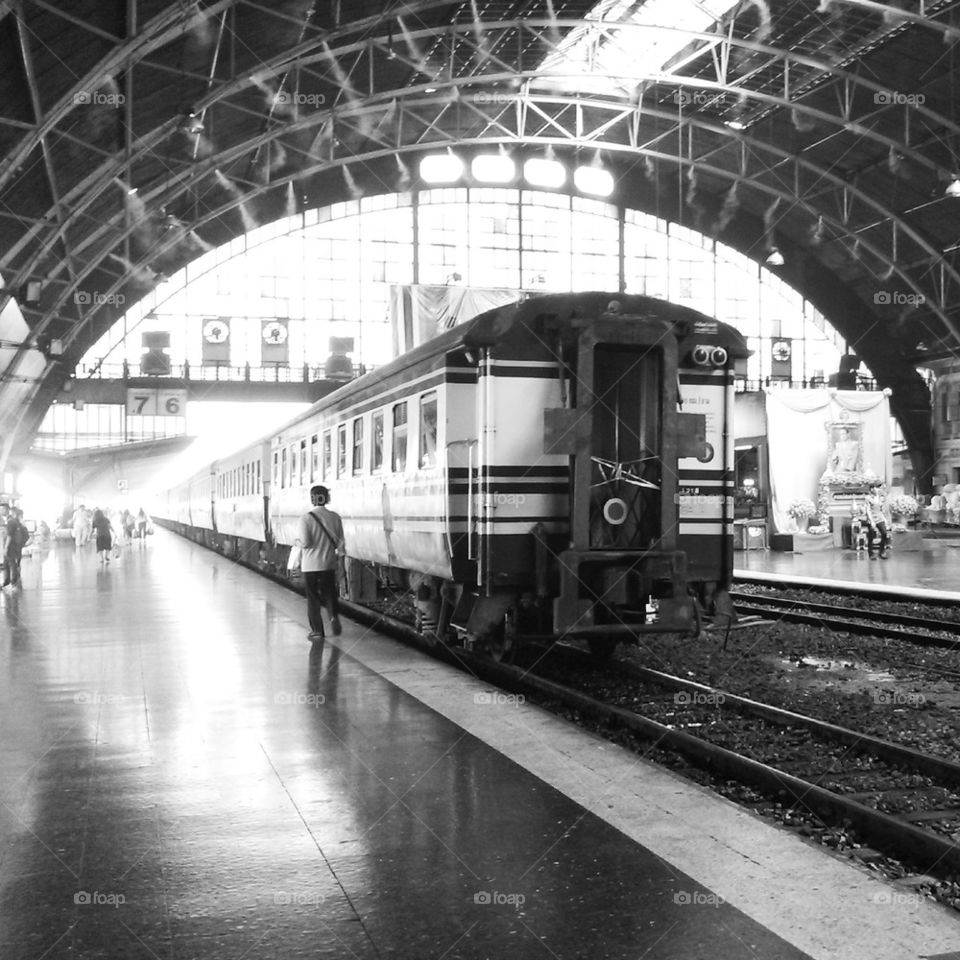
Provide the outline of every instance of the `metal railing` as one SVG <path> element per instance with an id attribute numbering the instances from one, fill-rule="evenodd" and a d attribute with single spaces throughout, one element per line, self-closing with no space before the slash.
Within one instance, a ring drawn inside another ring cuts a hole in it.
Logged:
<path id="1" fill-rule="evenodd" d="M 158 369 L 155 364 L 124 363 L 117 364 L 78 365 L 74 372 L 76 379 L 125 380 L 135 378 L 157 377 L 199 382 L 308 383 L 332 379 L 349 381 L 374 368 L 364 364 L 351 364 L 349 374 L 345 365 L 335 372 L 328 373 L 325 365 L 297 365 L 273 364 L 262 366 L 218 364 L 198 365 L 185 362 L 181 364 L 170 364 L 167 370 Z"/>

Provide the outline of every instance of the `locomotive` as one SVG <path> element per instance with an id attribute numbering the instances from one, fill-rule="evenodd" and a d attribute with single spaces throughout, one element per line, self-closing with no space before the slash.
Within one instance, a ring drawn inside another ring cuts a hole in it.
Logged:
<path id="1" fill-rule="evenodd" d="M 154 515 L 177 532 L 258 566 L 282 571 L 313 483 L 328 485 L 345 530 L 348 598 L 369 602 L 388 584 L 409 591 L 421 632 L 434 642 L 458 639 L 500 658 L 526 631 L 586 639 L 597 653 L 608 653 L 618 641 L 653 632 L 696 633 L 702 613 L 721 604 L 732 573 L 734 366 L 750 353 L 736 329 L 693 310 L 635 294 L 581 293 L 535 297 L 480 314 L 340 388 L 279 430 L 201 472 L 165 494 Z"/>

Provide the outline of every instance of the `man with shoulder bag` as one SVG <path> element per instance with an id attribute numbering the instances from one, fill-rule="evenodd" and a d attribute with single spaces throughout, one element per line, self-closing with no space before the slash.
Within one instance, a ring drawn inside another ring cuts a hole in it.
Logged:
<path id="1" fill-rule="evenodd" d="M 326 506 L 330 500 L 330 492 L 325 486 L 315 485 L 310 490 L 312 509 L 300 519 L 297 544 L 301 549 L 300 566 L 307 600 L 310 642 L 323 640 L 325 635 L 322 611 L 326 607 L 333 636 L 339 635 L 342 631 L 338 613 L 337 575 L 339 558 L 344 552 L 343 528 L 340 516 Z"/>

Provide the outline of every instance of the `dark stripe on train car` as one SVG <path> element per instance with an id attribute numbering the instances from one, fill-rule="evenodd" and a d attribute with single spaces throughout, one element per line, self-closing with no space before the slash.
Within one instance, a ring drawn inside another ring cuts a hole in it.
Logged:
<path id="1" fill-rule="evenodd" d="M 495 377 L 534 378 L 544 378 L 559 379 L 559 373 L 556 366 L 546 367 L 508 366 L 494 364 L 487 368 L 488 374 L 481 370 L 481 375 L 491 375 Z"/>
<path id="2" fill-rule="evenodd" d="M 712 386 L 719 388 L 725 387 L 732 382 L 731 378 L 723 374 L 717 375 L 712 375 L 692 372 L 681 367 L 679 370 L 679 376 L 681 384 L 701 385 Z"/>
<path id="3" fill-rule="evenodd" d="M 565 481 L 553 482 L 534 482 L 524 483 L 499 481 L 491 491 L 494 494 L 538 494 L 567 493 L 569 489 L 569 482 Z M 449 485 L 450 494 L 465 495 L 476 487 L 465 480 L 460 482 L 454 482 Z"/>
<path id="4" fill-rule="evenodd" d="M 734 471 L 729 469 L 724 471 L 720 468 L 712 469 L 687 469 L 681 467 L 678 472 L 680 485 L 683 485 L 690 481 L 702 480 L 721 481 L 732 484 L 734 477 Z"/>
<path id="5" fill-rule="evenodd" d="M 568 465 L 548 466 L 504 466 L 494 465 L 481 467 L 481 476 L 494 479 L 503 478 L 529 478 L 569 479 L 569 473 Z M 450 467 L 447 475 L 452 479 L 469 479 L 469 467 Z"/>

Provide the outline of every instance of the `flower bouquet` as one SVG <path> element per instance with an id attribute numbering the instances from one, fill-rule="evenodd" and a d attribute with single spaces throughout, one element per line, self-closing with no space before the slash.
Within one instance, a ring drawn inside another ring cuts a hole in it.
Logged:
<path id="1" fill-rule="evenodd" d="M 888 502 L 888 505 L 892 516 L 896 516 L 908 519 L 913 518 L 918 513 L 919 507 L 919 503 L 914 497 L 903 494 L 891 497 Z"/>
<path id="2" fill-rule="evenodd" d="M 798 530 L 802 531 L 806 530 L 809 519 L 816 514 L 816 507 L 810 499 L 806 498 L 797 498 L 791 502 L 787 509 L 788 516 L 792 518 L 796 525 Z"/>
<path id="3" fill-rule="evenodd" d="M 916 516 L 919 511 L 919 502 L 910 495 L 901 494 L 889 498 L 887 504 L 892 518 L 892 530 L 899 532 L 906 531 L 906 521 Z"/>

